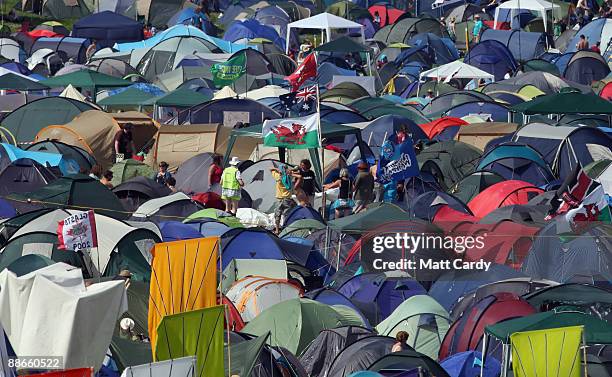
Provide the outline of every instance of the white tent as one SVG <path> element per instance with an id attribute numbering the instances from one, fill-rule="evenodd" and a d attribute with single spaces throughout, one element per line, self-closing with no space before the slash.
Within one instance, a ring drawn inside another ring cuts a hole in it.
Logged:
<path id="1" fill-rule="evenodd" d="M 289 41 L 291 29 L 316 29 L 321 30 L 321 37 L 323 40 L 323 31 L 325 31 L 326 38 L 326 42 L 332 41 L 332 29 L 360 29 L 363 43 L 365 45 L 364 26 L 358 23 L 327 13 L 322 13 L 315 16 L 293 22 L 287 25 L 287 31 L 286 40 Z M 286 53 L 289 53 L 289 43 L 286 43 Z"/>
<path id="2" fill-rule="evenodd" d="M 59 96 L 61 97 L 73 99 L 83 102 L 89 103 L 89 102 L 86 97 L 82 94 L 71 84 L 69 84 L 60 94 Z"/>
<path id="3" fill-rule="evenodd" d="M 447 82 L 454 78 L 461 79 L 494 79 L 494 75 L 491 74 L 480 69 L 460 61 L 453 61 L 453 62 L 431 69 L 420 74 L 420 78 L 426 77 L 429 78 L 435 78 L 439 80 L 443 79 Z"/>
<path id="4" fill-rule="evenodd" d="M 510 9 L 510 20 L 514 20 L 515 16 L 519 10 L 526 10 L 533 11 L 537 12 L 541 14 L 544 25 L 544 30 L 547 31 L 547 11 L 552 11 L 557 8 L 559 8 L 559 5 L 549 2 L 545 0 L 511 0 L 501 3 L 496 9 L 495 14 L 495 18 L 494 27 L 497 28 L 497 24 L 499 16 L 499 9 Z"/>
<path id="5" fill-rule="evenodd" d="M 160 361 L 136 366 L 132 366 L 125 368 L 121 376 L 122 377 L 194 377 L 194 373 L 196 365 L 196 359 L 193 355 L 186 357 Z"/>

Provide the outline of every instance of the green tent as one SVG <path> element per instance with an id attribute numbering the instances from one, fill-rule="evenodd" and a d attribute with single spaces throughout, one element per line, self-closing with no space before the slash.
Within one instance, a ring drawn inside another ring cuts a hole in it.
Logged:
<path id="1" fill-rule="evenodd" d="M 219 210 L 214 208 L 208 208 L 196 212 L 188 216 L 183 222 L 187 223 L 191 221 L 197 221 L 198 219 L 207 218 L 214 219 L 218 221 L 223 223 L 232 228 L 244 228 L 243 224 L 241 223 L 239 219 L 233 216 L 227 216 L 225 212 Z"/>
<path id="2" fill-rule="evenodd" d="M 155 172 L 151 167 L 141 162 L 131 159 L 127 159 L 113 165 L 110 170 L 113 172 L 113 178 L 111 182 L 114 187 L 126 181 L 135 177 L 142 176 L 149 178 L 153 176 Z"/>
<path id="3" fill-rule="evenodd" d="M 45 256 L 36 254 L 30 254 L 19 257 L 15 260 L 6 267 L 6 268 L 14 273 L 18 276 L 22 276 L 29 273 L 56 263 L 55 261 Z"/>
<path id="4" fill-rule="evenodd" d="M 283 229 L 279 236 L 279 237 L 283 238 L 287 236 L 298 237 L 304 238 L 308 235 L 317 230 L 325 229 L 325 225 L 319 221 L 314 219 L 301 219 L 295 221 Z"/>
<path id="5" fill-rule="evenodd" d="M 498 339 L 507 344 L 510 342 L 510 336 L 515 333 L 520 332 L 583 325 L 585 330 L 585 340 L 587 344 L 612 344 L 612 326 L 608 322 L 591 315 L 578 312 L 560 312 L 550 311 L 535 314 L 520 318 L 513 319 L 489 326 L 485 327 L 485 333 Z"/>
<path id="6" fill-rule="evenodd" d="M 61 87 L 65 87 L 69 85 L 80 88 L 86 88 L 92 90 L 95 94 L 99 88 L 111 88 L 124 87 L 132 85 L 132 82 L 94 71 L 87 69 L 84 69 L 63 75 L 50 78 L 39 82 L 42 84 L 52 88 Z"/>
<path id="7" fill-rule="evenodd" d="M 434 299 L 426 295 L 416 295 L 407 299 L 391 313 L 391 315 L 378 325 L 376 327 L 377 332 L 381 335 L 395 337 L 399 331 L 406 331 L 410 336 L 407 343 L 417 351 L 435 359 L 438 355 L 439 350 L 443 340 L 450 326 L 450 317 L 448 312 Z"/>
<path id="8" fill-rule="evenodd" d="M 333 101 L 344 104 L 348 104 L 354 100 L 362 97 L 369 96 L 369 92 L 360 85 L 356 83 L 350 82 L 342 82 L 334 87 L 322 93 L 320 97 L 321 101 Z"/>
<path id="9" fill-rule="evenodd" d="M 261 352 L 265 345 L 266 341 L 270 335 L 269 331 L 268 333 L 253 339 L 231 345 L 224 354 L 225 376 L 251 376 L 251 372 L 258 361 Z"/>
<path id="10" fill-rule="evenodd" d="M 430 119 L 427 118 L 416 109 L 410 106 L 405 107 L 398 105 L 389 105 L 387 106 L 377 107 L 367 111 L 363 112 L 361 115 L 371 120 L 375 119 L 382 116 L 391 114 L 405 117 L 413 121 L 418 124 L 430 123 Z"/>
<path id="11" fill-rule="evenodd" d="M 336 53 L 337 52 L 347 53 L 360 52 L 369 52 L 372 50 L 370 48 L 354 41 L 354 39 L 344 36 L 322 45 L 314 49 L 315 51 Z"/>
<path id="12" fill-rule="evenodd" d="M 90 104 L 76 100 L 62 97 L 46 97 L 30 102 L 16 109 L 5 117 L 2 121 L 2 126 L 8 129 L 19 142 L 29 143 L 33 141 L 37 133 L 47 126 L 52 125 L 60 125 L 68 123 L 83 112 L 96 109 Z"/>
<path id="13" fill-rule="evenodd" d="M 146 364 L 152 362 L 152 358 L 151 343 L 134 339 L 120 333 L 119 320 L 115 328 L 110 346 L 111 352 L 120 370 L 129 366 Z M 148 337 L 148 326 L 149 282 L 132 281 L 127 289 L 128 311 L 123 314 L 121 318 L 130 318 L 135 322 L 134 332 Z"/>
<path id="14" fill-rule="evenodd" d="M 113 192 L 103 185 L 97 180 L 82 174 L 77 174 L 62 177 L 50 183 L 36 191 L 28 193 L 12 194 L 7 197 L 8 200 L 12 199 L 21 203 L 31 203 L 35 206 L 49 208 L 63 208 L 81 210 L 95 209 L 97 213 L 103 214 L 118 219 L 123 219 L 127 218 L 127 214 L 120 202 Z"/>
<path id="15" fill-rule="evenodd" d="M 273 346 L 281 346 L 296 354 L 301 353 L 306 347 L 322 330 L 351 325 L 365 326 L 360 316 L 349 308 L 340 306 L 335 307 L 307 299 L 291 299 L 279 303 L 268 308 L 244 327 L 243 332 L 259 336 L 271 333 L 268 343 Z"/>
<path id="16" fill-rule="evenodd" d="M 368 209 L 357 214 L 330 221 L 328 224 L 330 228 L 345 233 L 359 234 L 375 228 L 388 222 L 413 220 L 409 214 L 396 205 L 387 203 L 375 203 L 367 207 Z"/>
<path id="17" fill-rule="evenodd" d="M 197 356 L 197 370 L 193 377 L 223 376 L 224 370 L 223 362 L 224 346 L 224 306 L 216 306 L 214 307 L 185 312 L 164 316 L 158 326 L 158 332 L 157 343 L 154 347 L 155 351 L 155 359 L 159 361 L 188 356 Z"/>
<path id="18" fill-rule="evenodd" d="M 147 100 L 147 104 L 151 104 L 163 107 L 183 107 L 188 108 L 208 101 L 213 98 L 190 89 L 180 88 L 164 95 Z"/>
<path id="19" fill-rule="evenodd" d="M 361 113 L 371 110 L 378 107 L 393 106 L 396 104 L 387 99 L 379 97 L 370 97 L 368 96 L 366 97 L 359 98 L 355 100 L 348 104 L 348 106 L 356 110 Z"/>
<path id="20" fill-rule="evenodd" d="M 612 312 L 612 292 L 607 289 L 593 285 L 574 283 L 562 284 L 539 289 L 532 293 L 523 296 L 531 305 L 537 308 L 541 308 L 552 305 L 558 306 L 563 305 L 568 305 L 581 308 L 580 311 L 586 310 L 587 311 L 592 307 L 596 307 L 599 313 L 606 311 Z"/>
<path id="21" fill-rule="evenodd" d="M 109 96 L 99 101 L 98 100 L 98 105 L 108 107 L 130 108 L 144 106 L 149 104 L 150 100 L 156 97 L 150 93 L 145 92 L 140 90 L 136 88 L 129 88 L 119 93 Z"/>
<path id="22" fill-rule="evenodd" d="M 5 90 L 33 91 L 50 89 L 48 87 L 28 78 L 12 73 L 6 73 L 0 77 L 0 89 Z"/>
<path id="23" fill-rule="evenodd" d="M 526 114 L 524 115 L 547 114 L 587 114 L 612 115 L 612 102 L 606 100 L 598 96 L 579 93 L 579 92 L 572 91 L 570 92 L 556 93 L 535 98 L 530 101 L 518 104 L 512 107 L 511 111 Z"/>
<path id="24" fill-rule="evenodd" d="M 372 15 L 365 9 L 349 1 L 345 0 L 342 0 L 328 6 L 325 10 L 325 12 L 344 18 L 352 20 L 364 19 L 364 18 L 372 20 Z"/>
<path id="25" fill-rule="evenodd" d="M 527 61 L 523 64 L 523 68 L 525 72 L 534 71 L 540 71 L 549 73 L 557 76 L 561 76 L 558 67 L 555 65 L 542 59 L 534 59 Z"/>
<path id="26" fill-rule="evenodd" d="M 465 177 L 474 172 L 480 160 L 482 154 L 477 148 L 465 143 L 453 140 L 438 142 L 426 145 L 417 157 L 420 169 L 429 172 L 435 177 L 442 188 L 446 190 L 452 187 Z"/>

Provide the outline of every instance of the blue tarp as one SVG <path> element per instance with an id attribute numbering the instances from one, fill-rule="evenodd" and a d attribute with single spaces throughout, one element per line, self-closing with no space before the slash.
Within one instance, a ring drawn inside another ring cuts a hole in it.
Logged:
<path id="1" fill-rule="evenodd" d="M 453 355 L 440 362 L 441 367 L 448 373 L 450 377 L 471 377 L 475 376 L 492 377 L 498 377 L 501 370 L 501 364 L 494 358 L 490 356 L 487 357 L 483 368 L 482 362 L 483 358 L 481 353 L 477 351 L 467 351 Z M 481 367 L 483 373 L 481 375 Z"/>
<path id="2" fill-rule="evenodd" d="M 164 222 L 160 222 L 159 227 L 162 234 L 163 242 L 167 242 L 190 239 L 201 238 L 202 234 L 191 226 L 178 221 L 166 221 Z"/>
<path id="3" fill-rule="evenodd" d="M 71 159 L 65 158 L 62 154 L 26 151 L 12 145 L 4 143 L 0 143 L 11 162 L 15 161 L 15 160 L 24 158 L 33 160 L 47 167 L 58 167 L 63 175 L 75 174 L 79 173 L 80 168 L 77 162 Z"/>
<path id="4" fill-rule="evenodd" d="M 285 42 L 284 38 L 280 36 L 275 29 L 269 26 L 263 25 L 258 21 L 253 19 L 248 19 L 241 21 L 234 21 L 224 33 L 223 39 L 227 41 L 233 42 L 241 40 L 249 40 L 257 38 L 263 38 L 272 42 L 283 51 L 285 51 Z"/>
<path id="5" fill-rule="evenodd" d="M 231 53 L 239 51 L 246 48 L 250 48 L 249 46 L 241 44 L 236 44 L 214 37 L 208 35 L 201 30 L 195 27 L 187 25 L 177 25 L 157 34 L 156 35 L 148 39 L 137 42 L 115 44 L 113 48 L 121 52 L 124 51 L 129 51 L 142 48 L 150 48 L 163 41 L 178 36 L 194 36 L 209 41 L 227 53 Z"/>
<path id="6" fill-rule="evenodd" d="M 73 37 L 85 38 L 97 41 L 98 48 L 111 47 L 116 43 L 131 42 L 138 41 L 144 39 L 143 32 L 143 25 L 139 22 L 125 16 L 109 11 L 98 12 L 81 19 L 74 24 L 72 32 Z"/>

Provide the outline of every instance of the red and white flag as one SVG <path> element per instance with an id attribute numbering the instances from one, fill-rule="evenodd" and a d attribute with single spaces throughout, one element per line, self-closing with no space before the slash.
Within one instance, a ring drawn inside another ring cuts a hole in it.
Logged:
<path id="1" fill-rule="evenodd" d="M 308 79 L 317 75 L 317 64 L 315 55 L 316 54 L 312 53 L 306 57 L 306 58 L 294 73 L 284 78 L 289 81 L 292 86 L 292 91 L 296 92 L 303 83 Z"/>
<path id="2" fill-rule="evenodd" d="M 98 247 L 96 226 L 95 219 L 95 215 L 93 210 L 88 211 L 80 211 L 75 213 L 58 223 L 58 227 L 57 231 L 59 242 L 58 249 L 65 250 L 71 250 L 76 251 Z"/>

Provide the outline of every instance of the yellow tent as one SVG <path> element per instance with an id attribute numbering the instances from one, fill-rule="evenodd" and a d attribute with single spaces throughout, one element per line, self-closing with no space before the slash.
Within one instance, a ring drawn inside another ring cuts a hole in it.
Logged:
<path id="1" fill-rule="evenodd" d="M 149 303 L 148 326 L 150 341 L 154 358 L 156 353 L 155 347 L 156 343 L 158 326 L 164 316 L 215 306 L 217 299 L 216 295 L 217 279 L 217 260 L 220 241 L 218 237 L 211 237 L 156 244 L 152 252 L 153 256 Z"/>
<path id="2" fill-rule="evenodd" d="M 583 339 L 584 326 L 567 327 L 514 333 L 510 338 L 511 339 L 513 372 L 515 377 L 545 377 L 549 376 L 566 377 L 581 377 L 581 371 L 583 367 L 581 353 L 581 346 Z"/>

